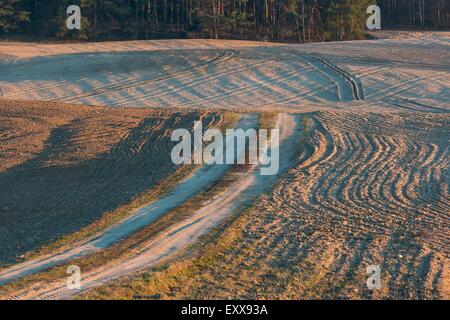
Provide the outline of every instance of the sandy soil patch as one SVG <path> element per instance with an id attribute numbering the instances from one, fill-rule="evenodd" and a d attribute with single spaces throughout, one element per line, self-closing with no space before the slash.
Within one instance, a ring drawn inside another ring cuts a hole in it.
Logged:
<path id="1" fill-rule="evenodd" d="M 53 100 L 92 105 L 107 105 L 117 107 L 170 107 L 236 109 L 296 108 L 300 105 L 318 105 L 332 107 L 334 102 L 353 100 L 348 88 L 355 83 L 360 86 L 361 99 L 370 104 L 374 103 L 387 109 L 448 112 L 450 49 L 449 33 L 422 33 L 424 34 L 378 40 L 286 45 L 257 42 L 189 40 L 146 41 L 86 44 L 62 44 L 58 45 L 7 43 L 0 44 L 0 68 L 4 68 L 0 75 L 0 86 L 2 95 L 9 99 Z M 351 78 L 343 76 L 336 69 L 344 70 Z"/>

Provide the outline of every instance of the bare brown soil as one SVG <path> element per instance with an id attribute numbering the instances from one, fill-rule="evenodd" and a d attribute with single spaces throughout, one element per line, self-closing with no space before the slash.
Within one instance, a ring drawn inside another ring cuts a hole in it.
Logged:
<path id="1" fill-rule="evenodd" d="M 130 201 L 168 177 L 177 169 L 169 158 L 173 143 L 169 136 L 176 127 L 188 128 L 192 126 L 194 119 L 205 118 L 206 122 L 221 122 L 221 115 L 198 112 L 179 112 L 147 110 L 116 109 L 67 105 L 59 103 L 23 102 L 0 100 L 0 221 L 0 263 L 12 263 L 23 254 L 67 234 L 78 230 Z"/>

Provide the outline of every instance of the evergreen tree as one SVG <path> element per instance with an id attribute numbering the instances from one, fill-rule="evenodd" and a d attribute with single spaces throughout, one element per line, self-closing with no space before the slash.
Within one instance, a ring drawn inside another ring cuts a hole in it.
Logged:
<path id="1" fill-rule="evenodd" d="M 1 0 L 0 9 L 0 33 L 4 33 L 6 34 L 10 32 L 18 29 L 23 22 L 29 21 L 29 12 L 21 9 L 21 5 L 20 0 Z"/>

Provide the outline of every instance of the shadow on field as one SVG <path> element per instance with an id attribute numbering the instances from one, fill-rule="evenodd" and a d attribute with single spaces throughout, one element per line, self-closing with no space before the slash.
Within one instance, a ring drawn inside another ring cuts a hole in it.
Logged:
<path id="1" fill-rule="evenodd" d="M 73 161 L 68 164 L 54 163 L 63 153 L 73 154 L 74 122 L 54 128 L 45 144 L 44 150 L 31 159 L 0 174 L 0 252 L 0 263 L 13 263 L 18 256 L 66 234 L 76 231 L 98 219 L 105 213 L 118 208 L 171 174 L 176 169 L 170 158 L 171 149 L 174 143 L 170 141 L 170 134 L 176 127 L 189 128 L 192 124 L 191 118 L 176 113 L 170 118 L 146 118 L 136 127 L 131 129 L 128 134 L 107 152 L 97 155 L 94 159 Z M 95 136 L 87 136 L 87 143 L 96 143 Z"/>

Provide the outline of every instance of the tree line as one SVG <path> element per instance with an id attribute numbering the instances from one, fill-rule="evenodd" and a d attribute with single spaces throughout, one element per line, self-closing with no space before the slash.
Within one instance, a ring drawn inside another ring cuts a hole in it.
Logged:
<path id="1" fill-rule="evenodd" d="M 450 0 L 254 0 L 58 0 L 0 0 L 0 34 L 11 37 L 18 36 L 37 38 L 75 39 L 92 41 L 118 39 L 146 39 L 170 37 L 196 37 L 288 41 L 304 42 L 361 39 L 365 37 L 367 13 L 366 9 L 371 3 L 380 5 L 382 12 L 382 27 L 449 29 L 450 23 Z M 82 29 L 74 31 L 67 30 L 65 23 L 67 7 L 73 4 L 79 5 L 82 13 Z"/>
<path id="2" fill-rule="evenodd" d="M 382 0 L 384 1 L 379 1 L 385 26 L 396 27 L 434 29 L 450 29 L 450 0 Z"/>

